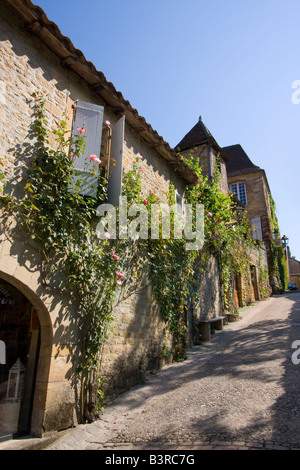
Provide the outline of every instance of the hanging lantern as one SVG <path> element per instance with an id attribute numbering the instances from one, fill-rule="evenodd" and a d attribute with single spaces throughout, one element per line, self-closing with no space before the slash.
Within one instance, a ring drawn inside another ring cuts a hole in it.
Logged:
<path id="1" fill-rule="evenodd" d="M 7 394 L 6 399 L 14 401 L 15 400 L 21 400 L 23 396 L 23 392 L 25 375 L 26 370 L 18 357 L 16 362 L 9 371 L 8 383 L 7 390 Z"/>

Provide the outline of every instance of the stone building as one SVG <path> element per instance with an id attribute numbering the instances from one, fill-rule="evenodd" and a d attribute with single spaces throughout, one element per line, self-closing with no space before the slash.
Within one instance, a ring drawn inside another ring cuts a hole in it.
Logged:
<path id="1" fill-rule="evenodd" d="M 185 157 L 192 155 L 199 158 L 199 163 L 202 169 L 204 175 L 211 179 L 216 171 L 217 165 L 220 171 L 220 190 L 224 192 L 228 192 L 228 181 L 226 167 L 226 161 L 228 160 L 228 156 L 219 145 L 211 133 L 207 128 L 204 123 L 200 115 L 198 122 L 195 125 L 183 138 L 175 147 L 176 151 L 181 155 Z"/>
<path id="2" fill-rule="evenodd" d="M 290 256 L 288 260 L 289 262 L 289 281 L 294 282 L 296 283 L 297 289 L 300 289 L 300 261 Z"/>
<path id="3" fill-rule="evenodd" d="M 239 208 L 242 212 L 247 210 L 247 216 L 253 225 L 253 238 L 262 240 L 261 246 L 249 252 L 249 272 L 243 276 L 234 276 L 232 280 L 232 291 L 228 299 L 229 304 L 233 304 L 237 308 L 246 306 L 269 295 L 269 284 L 267 280 L 262 281 L 268 268 L 267 253 L 265 245 L 271 239 L 270 213 L 269 190 L 265 172 L 253 164 L 240 146 L 236 146 L 221 148 L 200 117 L 195 125 L 176 146 L 176 150 L 185 157 L 192 155 L 198 158 L 203 174 L 211 179 L 216 171 L 217 165 L 220 172 L 220 190 L 225 193 L 229 191 L 233 194 Z M 204 298 L 201 305 L 206 306 L 211 303 Z M 203 308 L 205 316 L 207 315 L 205 307 Z M 207 279 L 204 284 L 208 285 Z"/>
<path id="4" fill-rule="evenodd" d="M 228 158 L 226 162 L 226 166 L 228 178 L 229 189 L 241 202 L 247 217 L 252 227 L 253 239 L 257 241 L 266 253 L 268 260 L 269 280 L 274 294 L 280 291 L 279 283 L 284 282 L 279 279 L 280 275 L 277 272 L 279 268 L 273 268 L 274 260 L 277 256 L 276 252 L 282 247 L 282 243 L 280 239 L 278 222 L 275 211 L 275 205 L 272 198 L 271 192 L 265 171 L 251 161 L 240 144 L 223 147 L 223 151 L 227 154 Z M 275 264 L 281 264 L 281 257 L 278 255 L 278 261 L 276 260 Z M 285 266 L 280 266 L 282 271 Z M 274 247 L 279 245 L 278 250 Z"/>
<path id="5" fill-rule="evenodd" d="M 183 198 L 185 186 L 195 180 L 195 176 L 163 139 L 113 86 L 60 31 L 58 27 L 48 19 L 43 10 L 28 0 L 6 0 L 2 2 L 0 30 L 1 37 L 0 72 L 1 94 L 0 127 L 0 171 L 8 182 L 4 191 L 13 191 L 16 197 L 23 192 L 22 177 L 32 155 L 32 144 L 29 137 L 33 116 L 33 93 L 41 93 L 45 98 L 46 115 L 50 129 L 66 115 L 72 127 L 85 125 L 88 130 L 87 152 L 99 155 L 101 145 L 107 146 L 107 135 L 111 143 L 106 149 L 113 173 L 110 177 L 108 195 L 111 203 L 115 203 L 120 195 L 123 171 L 131 170 L 138 154 L 144 156 L 140 166 L 146 176 L 143 181 L 143 193 L 147 196 L 151 190 L 163 201 L 171 179 L 178 194 Z M 5 218 L 2 211 L 0 233 L 0 338 L 6 349 L 6 361 L 0 364 L 0 436 L 29 432 L 38 436 L 47 431 L 63 429 L 77 424 L 76 391 L 73 381 L 74 369 L 72 354 L 72 342 L 76 341 L 76 334 L 66 319 L 66 310 L 76 313 L 77 305 L 67 296 L 43 283 L 43 258 L 38 246 L 19 229 L 14 215 Z M 104 352 L 102 365 L 108 388 L 114 394 L 137 383 L 149 372 L 160 367 L 165 337 L 164 324 L 155 305 L 151 301 L 151 293 L 147 284 L 138 293 L 134 293 L 115 309 L 117 327 Z M 13 399 L 15 390 L 19 392 L 23 383 L 23 401 Z M 82 161 L 77 160 L 78 170 L 83 172 Z M 14 365 L 18 369 L 16 376 L 12 375 Z"/>
<path id="6" fill-rule="evenodd" d="M 17 200 L 24 194 L 23 176 L 31 162 L 34 149 L 30 136 L 32 129 L 34 95 L 41 94 L 45 97 L 45 107 L 49 131 L 67 115 L 70 130 L 85 126 L 89 137 L 84 155 L 75 162 L 78 173 L 86 174 L 86 186 L 81 190 L 92 196 L 96 183 L 90 173 L 88 155 L 92 153 L 98 158 L 105 152 L 106 160 L 103 169 L 108 179 L 108 201 L 113 205 L 117 204 L 121 194 L 123 174 L 132 169 L 138 155 L 142 155 L 141 168 L 144 174 L 142 190 L 144 196 L 154 193 L 164 202 L 172 181 L 179 201 L 184 202 L 186 185 L 197 183 L 197 177 L 178 154 L 178 148 L 173 149 L 108 81 L 60 31 L 56 24 L 48 20 L 43 10 L 28 0 L 3 0 L 0 23 L 0 101 L 0 195 L 12 192 Z M 8 213 L 1 207 L 0 251 L 0 438 L 9 435 L 30 432 L 38 437 L 47 431 L 64 429 L 77 424 L 78 393 L 76 381 L 73 348 L 78 338 L 77 325 L 70 322 L 70 316 L 76 318 L 79 300 L 45 282 L 44 261 L 40 248 L 19 226 L 16 214 Z M 116 325 L 103 350 L 101 367 L 106 389 L 112 397 L 140 381 L 162 365 L 162 353 L 166 342 L 165 324 L 151 296 L 151 286 L 145 282 L 138 291 L 133 291 L 115 307 Z M 226 164 L 229 158 L 200 120 L 196 126 L 179 144 L 180 151 L 186 155 L 191 149 L 200 156 L 202 168 L 211 179 L 218 165 L 221 175 L 220 191 L 227 193 L 228 187 Z M 223 315 L 223 295 L 219 280 L 217 259 L 212 256 L 209 260 L 206 273 L 201 279 L 202 304 L 199 315 L 203 320 Z M 250 254 L 252 267 L 265 262 L 264 252 L 257 249 Z M 249 303 L 252 298 L 244 292 L 240 296 L 240 306 Z M 251 277 L 249 270 L 249 285 L 255 286 L 259 271 Z M 190 331 L 193 327 L 193 315 L 187 315 L 187 326 Z M 3 187 L 3 175 L 7 184 Z"/>
<path id="7" fill-rule="evenodd" d="M 271 215 L 270 190 L 265 171 L 258 166 L 254 165 L 244 150 L 240 145 L 233 145 L 222 148 L 229 157 L 226 162 L 226 166 L 230 191 L 241 201 L 247 212 L 247 217 L 253 226 L 253 238 L 262 241 L 268 245 L 273 239 L 271 224 Z"/>

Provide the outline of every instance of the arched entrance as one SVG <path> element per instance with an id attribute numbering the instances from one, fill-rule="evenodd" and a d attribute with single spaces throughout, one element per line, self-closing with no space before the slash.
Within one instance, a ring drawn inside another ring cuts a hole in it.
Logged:
<path id="1" fill-rule="evenodd" d="M 40 324 L 37 312 L 29 300 L 14 286 L 0 277 L 0 440 L 14 436 L 27 433 L 30 431 L 38 359 L 40 343 Z"/>

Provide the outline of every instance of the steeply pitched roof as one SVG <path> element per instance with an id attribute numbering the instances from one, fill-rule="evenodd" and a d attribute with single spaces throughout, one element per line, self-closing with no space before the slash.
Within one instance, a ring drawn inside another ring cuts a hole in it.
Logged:
<path id="1" fill-rule="evenodd" d="M 226 162 L 226 167 L 228 176 L 235 174 L 251 172 L 255 171 L 260 170 L 260 166 L 254 165 L 240 144 L 230 145 L 232 146 L 223 147 L 224 152 L 228 155 L 229 158 Z"/>
<path id="2" fill-rule="evenodd" d="M 192 148 L 206 141 L 211 138 L 212 138 L 212 136 L 210 132 L 206 127 L 203 122 L 201 116 L 200 116 L 199 120 L 196 124 L 183 138 L 177 145 L 175 148 L 179 150 L 183 150 L 187 149 Z"/>
<path id="3" fill-rule="evenodd" d="M 180 142 L 176 145 L 175 150 L 179 152 L 185 150 L 192 149 L 197 146 L 203 144 L 207 143 L 213 146 L 222 157 L 225 161 L 228 158 L 216 141 L 211 133 L 202 121 L 202 117 L 200 116 L 198 121 L 195 125 L 183 138 Z"/>

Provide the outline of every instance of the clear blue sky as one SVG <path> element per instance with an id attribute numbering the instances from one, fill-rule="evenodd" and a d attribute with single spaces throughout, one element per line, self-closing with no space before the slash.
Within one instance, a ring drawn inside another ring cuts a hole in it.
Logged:
<path id="1" fill-rule="evenodd" d="M 220 146 L 240 144 L 253 162 L 265 170 L 276 206 L 282 236 L 287 234 L 292 255 L 300 260 L 299 182 L 300 168 L 300 104 L 292 103 L 293 82 L 300 79 L 300 0 L 294 0 L 173 0 L 36 0 L 36 4 L 42 7 L 50 20 L 57 24 L 63 35 L 68 36 L 76 47 L 106 76 L 131 104 L 172 147 L 196 124 L 200 115 Z"/>

